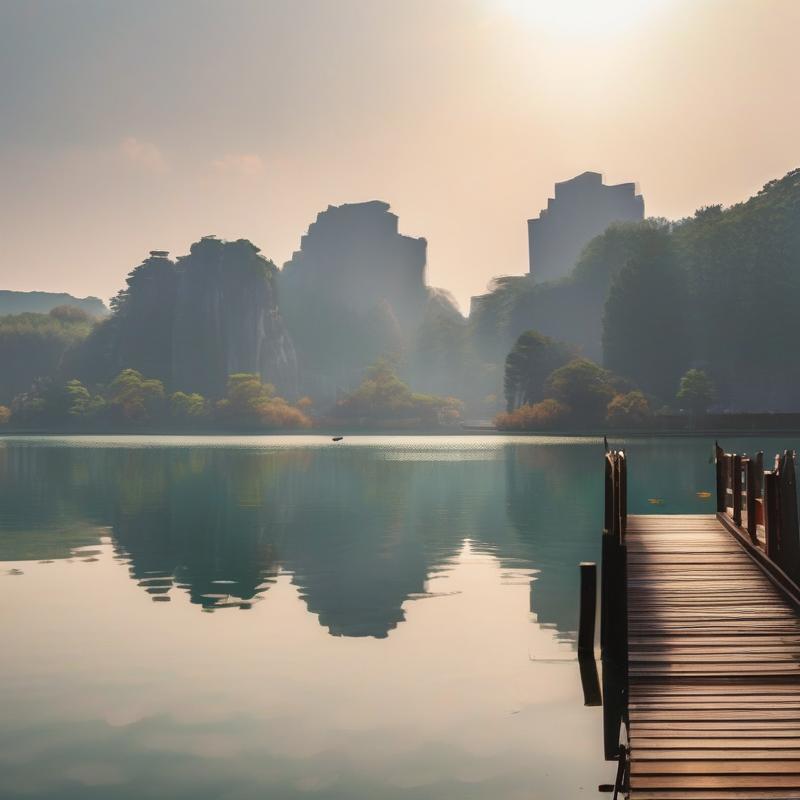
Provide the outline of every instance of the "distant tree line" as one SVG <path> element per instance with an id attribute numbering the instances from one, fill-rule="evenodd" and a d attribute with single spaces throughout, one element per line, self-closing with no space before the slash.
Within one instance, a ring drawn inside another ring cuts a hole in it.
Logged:
<path id="1" fill-rule="evenodd" d="M 265 384 L 257 374 L 239 373 L 229 376 L 225 397 L 215 401 L 196 393 L 178 391 L 168 394 L 161 380 L 147 377 L 135 369 L 124 369 L 109 384 L 99 387 L 93 392 L 75 378 L 64 383 L 48 378 L 38 379 L 28 391 L 17 395 L 9 407 L 1 406 L 0 421 L 11 422 L 20 427 L 86 430 L 121 428 L 127 430 L 158 428 L 251 430 L 292 429 L 308 428 L 313 423 L 308 413 L 310 402 L 306 397 L 293 404 L 277 395 L 273 386 Z"/>
<path id="2" fill-rule="evenodd" d="M 620 428 L 639 428 L 647 425 L 656 413 L 671 412 L 669 408 L 656 406 L 657 398 L 642 391 L 627 379 L 584 358 L 569 358 L 568 351 L 562 344 L 532 331 L 521 336 L 506 361 L 505 380 L 507 411 L 494 418 L 500 430 L 565 430 L 577 428 L 595 428 L 604 424 Z M 713 383 L 703 371 L 692 369 L 682 376 L 674 398 L 696 416 L 705 413 L 716 395 Z M 563 362 L 546 375 L 542 364 Z M 537 347 L 531 348 L 531 341 L 537 342 Z"/>
<path id="3" fill-rule="evenodd" d="M 722 410 L 797 410 L 800 406 L 800 361 L 794 354 L 800 328 L 800 170 L 767 184 L 755 197 L 726 209 L 717 205 L 699 210 L 693 217 L 675 223 L 659 220 L 614 225 L 587 245 L 568 279 L 551 283 L 537 283 L 529 277 L 497 279 L 490 294 L 477 299 L 469 322 L 476 349 L 488 362 L 500 363 L 519 335 L 531 329 L 577 348 L 579 352 L 634 384 L 658 403 L 682 407 L 676 396 L 681 376 L 691 369 L 702 371 L 715 387 L 715 405 Z"/>

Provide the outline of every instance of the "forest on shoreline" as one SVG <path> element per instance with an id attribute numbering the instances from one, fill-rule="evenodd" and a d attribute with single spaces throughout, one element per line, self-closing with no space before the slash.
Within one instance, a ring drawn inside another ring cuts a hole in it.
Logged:
<path id="1" fill-rule="evenodd" d="M 533 276 L 496 278 L 464 318 L 446 292 L 425 284 L 425 241 L 401 235 L 387 204 L 376 202 L 337 207 L 321 212 L 290 262 L 280 269 L 247 240 L 228 242 L 205 236 L 177 260 L 158 250 L 133 269 L 105 317 L 71 306 L 0 316 L 0 425 L 6 430 L 306 430 L 312 428 L 446 430 L 466 419 L 494 419 L 499 430 L 660 429 L 679 416 L 691 427 L 708 413 L 735 415 L 800 411 L 800 362 L 795 355 L 800 320 L 800 169 L 767 184 L 755 197 L 731 207 L 707 206 L 685 220 L 614 224 L 585 247 L 568 278 L 538 283 Z M 364 235 L 366 243 L 357 257 L 352 257 L 354 236 Z"/>

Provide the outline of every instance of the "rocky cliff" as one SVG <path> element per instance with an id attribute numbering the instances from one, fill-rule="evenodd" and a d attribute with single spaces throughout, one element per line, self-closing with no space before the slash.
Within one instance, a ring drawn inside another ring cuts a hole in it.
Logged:
<path id="1" fill-rule="evenodd" d="M 388 302 L 401 325 L 419 314 L 427 299 L 425 272 L 427 243 L 425 239 L 406 236 L 398 233 L 398 217 L 389 211 L 390 205 L 380 200 L 329 207 L 318 215 L 301 240 L 300 248 L 284 266 L 282 280 L 288 292 L 313 293 L 325 297 L 328 301 L 359 312 L 369 311 L 382 302 Z"/>
<path id="2" fill-rule="evenodd" d="M 414 339 L 429 301 L 429 290 L 425 283 L 427 240 L 403 235 L 398 232 L 398 217 L 390 211 L 389 204 L 380 200 L 329 207 L 318 214 L 301 240 L 299 249 L 285 265 L 281 274 L 281 307 L 298 350 L 302 391 L 313 396 L 324 405 L 360 381 L 364 368 L 380 357 L 395 357 L 406 351 Z"/>
<path id="3" fill-rule="evenodd" d="M 294 396 L 296 392 L 296 362 L 294 348 L 278 311 L 276 281 L 277 267 L 258 253 L 259 249 L 247 240 L 224 242 L 208 236 L 191 246 L 189 255 L 178 259 L 179 281 L 175 305 L 172 345 L 172 382 L 175 388 L 215 396 L 223 395 L 228 375 L 239 372 L 258 373 L 285 395 Z"/>
<path id="4" fill-rule="evenodd" d="M 169 390 L 194 391 L 215 399 L 224 395 L 228 375 L 238 372 L 257 373 L 289 398 L 296 394 L 296 364 L 294 348 L 277 307 L 276 266 L 261 256 L 257 247 L 245 239 L 227 243 L 208 236 L 191 246 L 189 254 L 172 262 L 165 251 L 155 251 L 127 277 L 127 288 L 114 297 L 111 316 L 96 326 L 83 349 L 79 376 L 91 382 L 106 382 L 124 368 L 135 368 L 146 376 L 162 380 Z"/>

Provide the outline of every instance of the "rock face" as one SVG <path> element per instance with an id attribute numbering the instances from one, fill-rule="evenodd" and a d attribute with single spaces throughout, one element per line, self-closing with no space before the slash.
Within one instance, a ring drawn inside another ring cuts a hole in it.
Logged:
<path id="1" fill-rule="evenodd" d="M 425 282 L 427 240 L 401 235 L 398 231 L 398 219 L 386 202 L 373 201 L 328 208 L 319 214 L 302 238 L 300 248 L 285 265 L 281 274 L 281 307 L 298 351 L 301 391 L 311 395 L 325 405 L 360 381 L 364 368 L 380 357 L 398 355 L 407 345 L 422 319 L 429 295 Z"/>
<path id="2" fill-rule="evenodd" d="M 361 312 L 370 310 L 382 301 L 389 302 L 401 325 L 410 317 L 418 313 L 426 301 L 425 272 L 427 243 L 425 239 L 398 234 L 398 217 L 390 211 L 390 204 L 379 201 L 361 203 L 332 206 L 320 213 L 302 238 L 300 248 L 284 266 L 283 281 L 287 291 L 302 292 L 312 291 L 327 298 L 330 302 Z"/>
<path id="3" fill-rule="evenodd" d="M 259 249 L 247 240 L 224 242 L 207 236 L 191 246 L 189 255 L 178 259 L 179 281 L 175 305 L 172 345 L 172 383 L 176 389 L 199 392 L 213 397 L 224 393 L 228 375 L 239 372 L 257 373 L 266 381 L 275 385 L 279 392 L 292 397 L 296 394 L 296 362 L 294 349 L 278 310 L 276 280 L 278 269 L 259 254 Z"/>
<path id="4" fill-rule="evenodd" d="M 189 254 L 172 262 L 165 251 L 155 251 L 127 277 L 127 286 L 112 302 L 113 314 L 97 326 L 84 347 L 82 377 L 93 382 L 111 380 L 121 369 L 132 368 L 163 381 L 168 389 L 197 392 L 214 399 L 224 395 L 228 375 L 238 372 L 256 373 L 290 399 L 296 392 L 296 354 L 277 307 L 277 267 L 259 254 L 258 248 L 245 239 L 227 243 L 208 236 L 191 246 Z"/>
<path id="5" fill-rule="evenodd" d="M 555 197 L 549 199 L 547 207 L 536 219 L 528 220 L 529 250 L 529 271 L 538 282 L 566 277 L 572 269 L 585 245 L 614 222 L 639 221 L 644 218 L 644 199 L 636 191 L 635 183 L 628 183 L 610 186 L 603 184 L 603 177 L 600 173 L 586 172 L 577 177 L 555 184 Z"/>

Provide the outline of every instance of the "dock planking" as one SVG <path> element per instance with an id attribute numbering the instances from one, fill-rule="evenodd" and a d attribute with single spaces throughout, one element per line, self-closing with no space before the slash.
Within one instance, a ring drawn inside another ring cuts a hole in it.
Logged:
<path id="1" fill-rule="evenodd" d="M 628 515 L 625 537 L 627 563 L 629 788 L 631 800 L 779 800 L 800 799 L 800 619 L 795 606 L 716 515 L 690 516 Z"/>
<path id="2" fill-rule="evenodd" d="M 619 761 L 613 797 L 623 794 L 634 800 L 800 800 L 800 532 L 793 451 L 776 456 L 773 470 L 765 471 L 761 452 L 753 456 L 726 453 L 716 446 L 716 515 L 627 515 L 627 459 L 623 451 L 606 451 L 601 588 L 601 648 L 603 659 L 603 722 L 606 759 Z M 625 746 L 619 743 L 621 725 L 627 730 Z"/>

